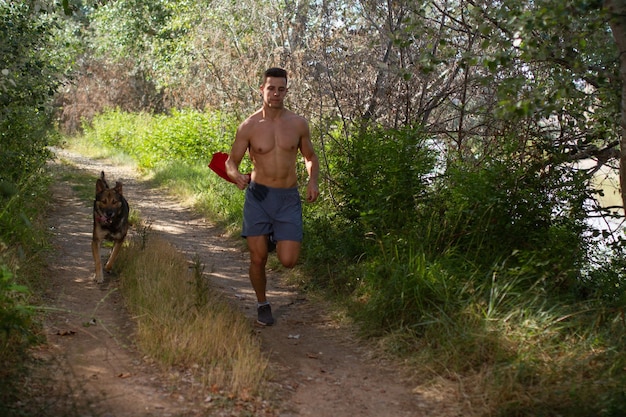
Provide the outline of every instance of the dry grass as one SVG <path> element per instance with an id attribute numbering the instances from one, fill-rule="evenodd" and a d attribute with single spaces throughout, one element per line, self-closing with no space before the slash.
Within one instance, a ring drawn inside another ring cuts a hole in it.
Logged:
<path id="1" fill-rule="evenodd" d="M 121 253 L 123 269 L 120 273 L 120 287 L 130 310 L 136 317 L 137 327 L 137 342 L 144 352 L 166 367 L 181 366 L 192 370 L 202 385 L 243 397 L 258 393 L 261 388 L 268 362 L 248 321 L 242 313 L 220 298 L 219 294 L 212 288 L 203 273 L 203 267 L 197 260 L 191 266 L 188 260 L 162 239 L 151 235 L 144 235 L 131 241 L 129 247 Z"/>

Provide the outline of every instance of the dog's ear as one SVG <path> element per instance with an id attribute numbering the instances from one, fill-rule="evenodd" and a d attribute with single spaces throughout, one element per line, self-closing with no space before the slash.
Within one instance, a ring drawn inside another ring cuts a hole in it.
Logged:
<path id="1" fill-rule="evenodd" d="M 98 179 L 96 182 L 96 194 L 99 194 L 108 188 L 106 182 L 101 179 Z"/>
<path id="2" fill-rule="evenodd" d="M 96 185 L 96 194 L 98 194 L 105 190 L 109 188 L 109 186 L 105 178 L 105 175 L 104 171 L 101 171 L 101 174 L 99 179 L 97 180 Z"/>
<path id="3" fill-rule="evenodd" d="M 116 182 L 115 188 L 114 189 L 119 195 L 123 195 L 122 188 L 123 188 L 123 184 L 120 182 Z"/>

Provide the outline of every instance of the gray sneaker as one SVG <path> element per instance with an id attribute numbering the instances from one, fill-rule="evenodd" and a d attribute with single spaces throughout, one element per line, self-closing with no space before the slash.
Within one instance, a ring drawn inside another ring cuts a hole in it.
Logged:
<path id="1" fill-rule="evenodd" d="M 263 305 L 258 307 L 257 309 L 258 315 L 257 323 L 263 326 L 270 326 L 274 324 L 274 319 L 271 312 L 271 307 L 268 303 L 267 305 Z"/>

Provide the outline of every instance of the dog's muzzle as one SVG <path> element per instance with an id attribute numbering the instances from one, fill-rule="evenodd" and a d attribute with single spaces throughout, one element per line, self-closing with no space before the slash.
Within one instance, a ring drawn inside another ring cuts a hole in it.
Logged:
<path id="1" fill-rule="evenodd" d="M 111 221 L 111 219 L 104 215 L 99 215 L 101 216 L 97 216 L 96 219 L 99 223 L 104 224 L 109 224 Z"/>

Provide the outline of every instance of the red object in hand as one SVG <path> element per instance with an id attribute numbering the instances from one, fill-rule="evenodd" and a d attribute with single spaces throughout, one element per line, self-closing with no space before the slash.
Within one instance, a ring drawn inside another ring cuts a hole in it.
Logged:
<path id="1" fill-rule="evenodd" d="M 227 175 L 225 163 L 229 156 L 229 154 L 222 152 L 218 152 L 213 154 L 212 159 L 209 164 L 209 168 L 222 178 L 231 183 L 236 183 Z M 248 183 L 250 180 L 250 174 L 245 174 L 248 178 Z"/>

